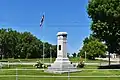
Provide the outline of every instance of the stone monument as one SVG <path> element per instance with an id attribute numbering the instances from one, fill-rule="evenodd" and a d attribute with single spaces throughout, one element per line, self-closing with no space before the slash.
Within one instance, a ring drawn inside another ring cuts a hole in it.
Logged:
<path id="1" fill-rule="evenodd" d="M 58 32 L 57 35 L 57 40 L 58 38 L 57 45 L 57 57 L 54 63 L 50 65 L 52 66 L 48 67 L 48 69 L 44 72 L 58 73 L 70 72 L 74 72 L 78 71 L 76 67 L 70 62 L 67 56 L 67 46 L 66 48 L 67 40 L 67 32 Z"/>

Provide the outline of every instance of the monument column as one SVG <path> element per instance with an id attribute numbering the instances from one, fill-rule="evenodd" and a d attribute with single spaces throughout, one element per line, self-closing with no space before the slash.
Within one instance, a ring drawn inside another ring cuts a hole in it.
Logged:
<path id="1" fill-rule="evenodd" d="M 67 32 L 58 32 L 57 35 L 57 57 L 55 61 L 54 60 L 54 64 L 53 62 L 50 67 L 49 66 L 47 71 L 46 69 L 47 72 L 60 73 L 69 72 L 73 72 L 77 71 L 76 67 L 72 64 L 71 63 L 69 60 L 69 58 L 67 56 L 67 45 L 66 47 L 67 43 Z"/>
<path id="2" fill-rule="evenodd" d="M 59 32 L 57 35 L 58 42 L 57 43 L 57 58 L 67 58 L 67 50 L 66 46 L 67 40 L 67 33 L 66 32 L 62 33 L 64 32 Z"/>

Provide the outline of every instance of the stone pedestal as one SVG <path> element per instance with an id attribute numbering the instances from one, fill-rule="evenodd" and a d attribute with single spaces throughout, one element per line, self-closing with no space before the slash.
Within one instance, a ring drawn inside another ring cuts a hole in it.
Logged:
<path id="1" fill-rule="evenodd" d="M 52 66 L 48 67 L 48 70 L 47 68 L 46 72 L 57 73 L 71 72 L 73 72 L 78 71 L 76 67 L 72 64 L 71 63 L 68 58 L 67 55 L 67 50 L 66 46 L 67 40 L 67 33 L 65 32 L 58 32 L 57 36 L 58 40 L 57 45 L 57 57 L 54 63 L 50 65 Z"/>

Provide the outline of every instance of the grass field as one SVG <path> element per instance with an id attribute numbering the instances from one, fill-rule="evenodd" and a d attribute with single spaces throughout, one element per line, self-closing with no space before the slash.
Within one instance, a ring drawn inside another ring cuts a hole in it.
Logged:
<path id="1" fill-rule="evenodd" d="M 25 78 L 21 77 L 16 80 L 118 80 L 120 79 L 118 78 L 68 78 L 70 79 L 66 78 Z M 15 80 L 17 79 L 14 77 L 11 77 L 7 78 L 0 78 L 0 80 Z"/>
<path id="2" fill-rule="evenodd" d="M 16 65 L 11 65 L 9 69 L 4 68 L 0 70 L 0 80 L 64 80 L 68 80 L 68 73 L 60 74 L 55 74 L 47 73 L 42 70 L 37 70 L 31 65 L 20 65 L 14 66 Z M 83 70 L 80 72 L 70 73 L 69 76 L 70 76 L 69 80 L 114 80 L 112 79 L 116 80 L 119 80 L 120 78 L 120 70 L 99 70 L 98 71 L 97 66 L 94 65 L 90 66 L 92 65 L 87 65 L 83 68 L 80 68 Z M 28 69 L 34 69 L 36 70 L 26 70 Z M 25 70 L 18 70 L 20 69 L 27 69 Z M 16 78 L 16 74 L 18 75 L 17 79 Z M 88 70 L 90 69 L 95 69 L 93 70 Z M 17 72 L 16 70 L 17 67 Z M 12 69 L 14 70 L 11 70 Z"/>
<path id="3" fill-rule="evenodd" d="M 120 70 L 84 70 L 80 72 L 71 73 L 69 74 L 70 78 L 70 80 L 89 80 L 87 79 L 92 80 L 114 80 L 112 79 L 117 80 L 119 80 L 120 78 Z M 17 76 L 18 74 L 17 80 L 42 80 L 40 79 L 45 80 L 68 80 L 68 73 L 60 74 L 55 74 L 47 73 L 43 71 L 39 70 L 17 70 Z M 0 71 L 0 80 L 16 80 L 16 70 L 4 70 L 4 69 Z"/>
<path id="4" fill-rule="evenodd" d="M 35 62 L 39 60 L 43 61 L 43 58 L 31 59 L 16 59 L 10 58 L 8 59 L 4 59 L 0 60 L 0 61 L 4 61 L 8 62 L 6 61 L 13 62 L 21 62 L 19 61 L 24 62 Z M 97 60 L 88 60 L 87 58 L 86 62 L 89 63 L 98 63 L 103 62 L 107 62 L 109 61 Z M 80 58 L 78 57 L 76 58 L 69 58 L 70 61 L 74 63 L 77 62 L 81 61 L 80 60 Z M 50 58 L 44 58 L 44 62 L 47 63 L 51 62 L 50 61 Z M 52 58 L 52 62 L 56 61 L 55 60 L 55 58 Z M 85 61 L 84 58 L 83 60 Z"/>
<path id="5" fill-rule="evenodd" d="M 83 68 L 79 68 L 83 70 L 80 72 L 71 73 L 67 74 L 69 73 L 59 74 L 55 74 L 47 73 L 41 70 L 36 70 L 36 69 L 36 68 L 32 66 L 34 65 L 24 65 L 20 64 L 22 65 L 10 65 L 9 68 L 7 64 L 3 69 L 0 70 L 0 80 L 119 80 L 120 78 L 120 70 L 100 70 L 96 69 L 99 68 L 95 65 L 85 65 L 85 67 Z M 5 61 L 14 62 L 12 63 L 17 62 L 36 62 L 37 60 L 41 60 L 42 62 L 42 58 L 40 59 L 19 59 L 21 60 L 17 59 L 6 59 L 0 60 L 1 61 Z M 96 63 L 105 62 L 101 60 L 88 60 L 86 62 Z M 78 62 L 80 61 L 79 58 L 70 58 L 70 61 L 74 62 Z M 49 63 L 50 59 L 49 58 L 45 58 L 45 62 L 48 63 Z M 18 69 L 35 69 L 35 70 L 20 70 Z M 87 70 L 89 69 L 95 69 L 93 70 Z M 68 75 L 70 76 L 68 79 Z M 51 60 L 53 61 L 56 59 Z M 17 67 L 18 70 L 16 70 Z M 107 64 L 107 61 L 105 61 L 106 62 Z"/>
<path id="6" fill-rule="evenodd" d="M 33 65 L 10 65 L 9 68 L 6 64 L 2 69 L 17 69 L 15 68 L 22 69 L 35 69 L 37 68 L 33 67 Z M 99 67 L 96 65 L 85 65 L 84 68 L 80 68 L 83 69 L 97 69 Z"/>

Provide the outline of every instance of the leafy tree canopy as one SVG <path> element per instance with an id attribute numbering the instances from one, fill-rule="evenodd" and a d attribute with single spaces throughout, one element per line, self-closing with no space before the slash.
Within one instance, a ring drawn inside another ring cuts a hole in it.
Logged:
<path id="1" fill-rule="evenodd" d="M 25 32 L 21 33 L 16 31 L 17 30 L 12 30 L 11 28 L 5 29 L 1 28 L 3 29 L 0 29 L 0 54 L 1 56 L 4 55 L 4 58 L 41 58 L 43 53 L 43 46 L 43 42 L 34 36 L 29 32 Z M 44 49 L 45 53 L 44 53 L 46 58 L 49 58 L 50 56 L 50 47 L 52 47 L 51 51 L 52 53 L 52 57 L 56 57 L 57 55 L 57 46 L 55 45 L 50 44 L 47 42 L 44 43 L 45 45 Z"/>
<path id="2" fill-rule="evenodd" d="M 79 55 L 83 57 L 85 57 L 85 51 L 86 53 L 86 57 L 89 59 L 95 59 L 95 57 L 104 56 L 106 52 L 106 45 L 101 42 L 97 39 L 95 39 L 95 38 L 91 36 L 88 38 L 89 37 L 85 38 L 84 43 L 84 45 L 78 54 Z"/>

